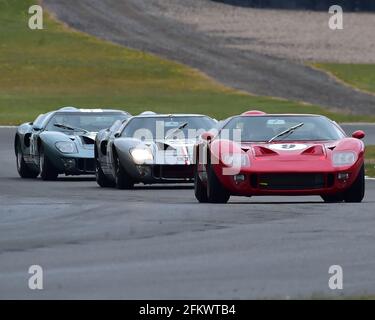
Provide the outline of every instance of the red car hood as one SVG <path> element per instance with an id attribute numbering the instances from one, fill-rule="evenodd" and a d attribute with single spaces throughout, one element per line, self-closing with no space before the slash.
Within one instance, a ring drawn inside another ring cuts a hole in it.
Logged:
<path id="1" fill-rule="evenodd" d="M 304 155 L 326 155 L 328 150 L 334 149 L 336 145 L 336 141 L 322 142 L 287 142 L 257 143 L 242 143 L 241 148 L 245 151 L 253 150 L 254 156 L 258 157 L 271 156 L 276 156 L 274 155 L 290 157 Z"/>
<path id="2" fill-rule="evenodd" d="M 250 166 L 247 168 L 252 171 L 269 172 L 325 172 L 333 170 L 331 159 L 331 154 L 337 143 L 336 141 L 324 142 L 283 142 L 261 143 L 242 143 L 241 148 L 250 156 Z"/>

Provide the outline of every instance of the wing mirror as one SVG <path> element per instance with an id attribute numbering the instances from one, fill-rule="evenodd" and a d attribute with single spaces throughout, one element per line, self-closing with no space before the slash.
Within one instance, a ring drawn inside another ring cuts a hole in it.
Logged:
<path id="1" fill-rule="evenodd" d="M 365 136 L 365 132 L 361 130 L 358 130 L 352 133 L 352 137 L 358 139 L 363 139 Z"/>
<path id="2" fill-rule="evenodd" d="M 206 141 L 210 141 L 214 138 L 214 134 L 210 132 L 204 132 L 201 136 L 202 139 Z"/>
<path id="3" fill-rule="evenodd" d="M 37 125 L 32 125 L 32 129 L 35 131 L 41 131 L 42 129 L 43 128 Z"/>

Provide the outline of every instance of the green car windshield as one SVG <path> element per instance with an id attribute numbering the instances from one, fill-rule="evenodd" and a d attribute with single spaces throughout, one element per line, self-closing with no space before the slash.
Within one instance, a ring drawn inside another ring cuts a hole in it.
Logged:
<path id="1" fill-rule="evenodd" d="M 51 117 L 46 126 L 45 130 L 50 131 L 71 132 L 78 131 L 82 130 L 90 132 L 97 132 L 103 129 L 108 128 L 117 120 L 123 120 L 127 118 L 126 114 L 121 113 L 111 112 L 92 112 L 82 113 L 76 112 L 78 113 L 56 113 Z"/>
<path id="2" fill-rule="evenodd" d="M 230 119 L 221 130 L 220 135 L 221 139 L 227 139 L 246 142 L 267 142 L 274 138 L 274 141 L 319 141 L 338 140 L 343 138 L 344 134 L 335 124 L 325 117 L 321 116 L 305 116 L 273 115 L 265 116 L 240 116 Z M 294 127 L 296 128 L 289 130 Z"/>

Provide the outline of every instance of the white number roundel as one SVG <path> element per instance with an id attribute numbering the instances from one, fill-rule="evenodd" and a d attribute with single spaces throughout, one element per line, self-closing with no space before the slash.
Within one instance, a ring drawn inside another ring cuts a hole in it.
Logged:
<path id="1" fill-rule="evenodd" d="M 290 144 L 273 144 L 269 145 L 269 148 L 274 150 L 283 151 L 293 151 L 302 150 L 307 148 L 307 145 L 303 144 L 294 144 L 288 143 Z"/>

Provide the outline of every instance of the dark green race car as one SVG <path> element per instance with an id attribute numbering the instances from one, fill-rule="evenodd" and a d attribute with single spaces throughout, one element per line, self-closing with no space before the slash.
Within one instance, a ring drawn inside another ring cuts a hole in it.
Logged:
<path id="1" fill-rule="evenodd" d="M 91 174 L 95 174 L 94 147 L 95 139 L 97 132 L 112 125 L 117 120 L 124 120 L 130 117 L 129 113 L 117 110 L 97 109 L 79 109 L 72 107 L 66 107 L 48 113 L 39 115 L 35 121 L 31 123 L 24 123 L 18 127 L 14 144 L 19 175 L 23 178 L 36 178 L 39 174 L 43 180 L 55 180 L 59 174 L 72 175 Z"/>

